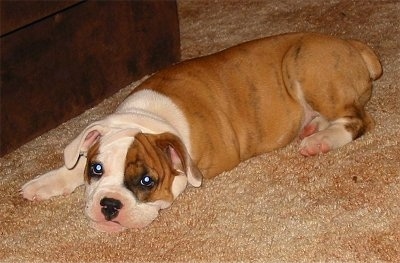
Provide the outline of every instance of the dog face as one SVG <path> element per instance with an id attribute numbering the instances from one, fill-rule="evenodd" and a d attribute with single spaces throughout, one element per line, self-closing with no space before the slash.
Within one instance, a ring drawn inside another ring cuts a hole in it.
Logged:
<path id="1" fill-rule="evenodd" d="M 145 134 L 136 129 L 121 129 L 109 128 L 99 125 L 95 125 L 88 128 L 73 142 L 65 150 L 66 167 L 68 162 L 68 155 L 76 155 L 71 149 L 78 149 L 88 156 L 84 175 L 86 186 L 86 214 L 92 222 L 93 227 L 101 231 L 112 232 L 121 231 L 127 228 L 141 228 L 147 226 L 158 216 L 159 210 L 169 207 L 179 194 L 183 192 L 188 182 L 197 187 L 201 184 L 201 173 L 193 164 L 191 159 L 180 139 L 171 133 L 153 134 Z"/>

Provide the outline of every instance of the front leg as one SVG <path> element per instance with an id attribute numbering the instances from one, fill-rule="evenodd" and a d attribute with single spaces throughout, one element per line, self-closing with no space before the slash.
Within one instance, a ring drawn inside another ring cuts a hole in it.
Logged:
<path id="1" fill-rule="evenodd" d="M 76 188 L 84 183 L 84 171 L 86 163 L 86 157 L 80 157 L 78 162 L 73 169 L 68 169 L 64 166 L 58 169 L 53 170 L 38 177 L 28 182 L 22 186 L 21 191 L 23 197 L 31 201 L 36 200 L 45 200 L 55 196 L 63 195 L 67 195 L 73 192 Z"/>

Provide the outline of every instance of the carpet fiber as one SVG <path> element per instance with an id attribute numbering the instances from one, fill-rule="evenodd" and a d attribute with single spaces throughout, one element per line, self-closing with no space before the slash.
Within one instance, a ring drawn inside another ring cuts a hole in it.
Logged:
<path id="1" fill-rule="evenodd" d="M 230 1 L 179 1 L 182 51 L 183 59 L 204 55 L 250 39 L 292 31 L 315 31 L 347 38 L 355 38 L 366 42 L 380 55 L 384 70 L 384 76 L 375 83 L 373 97 L 367 107 L 376 120 L 376 128 L 347 146 L 318 157 L 305 158 L 298 153 L 299 141 L 295 141 L 285 148 L 253 158 L 207 182 L 199 190 L 191 187 L 177 199 L 172 207 L 162 212 L 159 218 L 143 230 L 129 230 L 115 235 L 97 232 L 90 228 L 83 212 L 84 203 L 82 187 L 68 197 L 58 197 L 41 203 L 24 201 L 17 192 L 23 183 L 37 175 L 62 165 L 62 148 L 89 123 L 109 113 L 138 83 L 133 83 L 99 105 L 29 143 L 0 160 L 0 262 L 224 262 L 300 262 L 323 261 L 346 262 L 400 262 L 400 86 L 397 82 L 400 75 L 400 2 L 396 0 L 338 0 L 322 1 L 312 0 Z"/>

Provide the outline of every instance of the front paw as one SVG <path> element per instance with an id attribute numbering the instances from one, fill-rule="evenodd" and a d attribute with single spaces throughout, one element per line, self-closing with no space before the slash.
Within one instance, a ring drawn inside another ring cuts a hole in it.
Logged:
<path id="1" fill-rule="evenodd" d="M 78 171 L 69 170 L 64 167 L 59 168 L 61 169 L 54 170 L 40 176 L 30 181 L 23 185 L 21 189 L 21 193 L 24 198 L 32 201 L 35 200 L 39 201 L 48 199 L 55 196 L 63 195 L 67 195 L 73 192 L 77 186 L 83 184 L 83 178 L 82 174 L 76 173 Z"/>

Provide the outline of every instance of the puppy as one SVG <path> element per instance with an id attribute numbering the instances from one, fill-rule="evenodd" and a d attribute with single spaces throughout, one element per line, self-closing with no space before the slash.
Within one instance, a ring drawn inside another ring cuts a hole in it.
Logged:
<path id="1" fill-rule="evenodd" d="M 62 167 L 40 176 L 22 186 L 22 197 L 31 200 L 44 200 L 54 196 L 71 194 L 77 186 L 86 184 L 86 213 L 94 228 L 109 232 L 145 227 L 157 217 L 159 210 L 167 208 L 189 184 L 199 188 L 203 178 L 211 178 L 238 165 L 242 160 L 285 146 L 298 137 L 302 138 L 300 153 L 309 156 L 327 152 L 349 143 L 371 128 L 373 121 L 364 108 L 371 95 L 372 81 L 380 77 L 382 72 L 380 61 L 370 48 L 358 41 L 337 39 L 329 36 L 311 33 L 290 33 L 247 42 L 214 54 L 186 61 L 155 73 L 132 92 L 114 113 L 88 126 L 65 148 L 64 155 L 65 163 Z"/>

